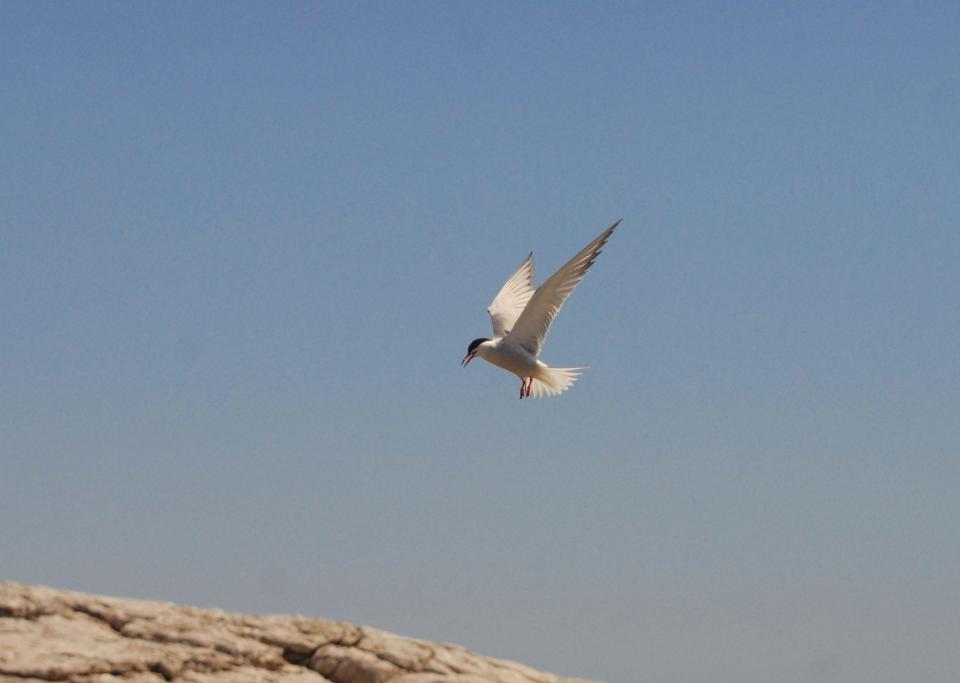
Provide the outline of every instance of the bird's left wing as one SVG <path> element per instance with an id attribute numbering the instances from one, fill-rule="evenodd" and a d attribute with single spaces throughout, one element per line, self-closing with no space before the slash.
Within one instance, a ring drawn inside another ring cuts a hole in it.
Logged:
<path id="1" fill-rule="evenodd" d="M 533 252 L 531 252 L 506 282 L 491 303 L 487 310 L 491 318 L 494 336 L 501 337 L 509 333 L 515 322 L 521 314 L 534 292 L 533 286 L 534 268 Z"/>
<path id="2" fill-rule="evenodd" d="M 602 248 L 621 221 L 617 221 L 597 237 L 537 289 L 512 327 L 510 339 L 526 348 L 529 352 L 537 356 L 555 317 L 566 300 L 583 278 L 600 253 Z"/>

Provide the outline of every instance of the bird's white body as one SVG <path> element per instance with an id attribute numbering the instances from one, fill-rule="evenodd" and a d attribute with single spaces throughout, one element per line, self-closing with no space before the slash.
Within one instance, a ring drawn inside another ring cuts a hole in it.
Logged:
<path id="1" fill-rule="evenodd" d="M 492 340 L 484 342 L 477 348 L 476 355 L 493 364 L 521 377 L 533 376 L 540 367 L 547 367 L 521 345 L 510 343 L 507 337 L 499 337 Z"/>
<path id="2" fill-rule="evenodd" d="M 488 308 L 494 332 L 495 339 L 476 339 L 471 344 L 462 364 L 467 365 L 473 357 L 477 356 L 520 377 L 522 383 L 519 397 L 530 396 L 539 397 L 561 393 L 571 386 L 584 368 L 552 368 L 539 360 L 539 353 L 553 320 L 567 298 L 582 279 L 619 223 L 619 220 L 594 240 L 535 291 L 533 287 L 533 257 L 532 252 L 503 286 Z"/>
<path id="3" fill-rule="evenodd" d="M 511 342 L 508 336 L 482 342 L 475 350 L 475 354 L 483 359 L 516 375 L 523 381 L 530 380 L 527 395 L 538 397 L 560 394 L 574 382 L 584 368 L 551 368 L 534 356 L 522 346 Z"/>

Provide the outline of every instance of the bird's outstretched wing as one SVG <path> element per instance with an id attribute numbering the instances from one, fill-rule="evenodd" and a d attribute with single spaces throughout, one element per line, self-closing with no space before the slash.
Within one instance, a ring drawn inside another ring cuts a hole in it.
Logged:
<path id="1" fill-rule="evenodd" d="M 553 275 L 536 290 L 512 327 L 510 339 L 524 347 L 531 353 L 537 356 L 546 337 L 552 322 L 567 298 L 583 278 L 600 253 L 602 248 L 621 221 L 617 221 L 596 238 Z"/>
<path id="2" fill-rule="evenodd" d="M 533 252 L 531 252 L 512 275 L 508 279 L 487 309 L 491 318 L 494 337 L 502 337 L 510 332 L 516 321 L 523 311 L 534 292 L 533 284 L 534 270 Z"/>

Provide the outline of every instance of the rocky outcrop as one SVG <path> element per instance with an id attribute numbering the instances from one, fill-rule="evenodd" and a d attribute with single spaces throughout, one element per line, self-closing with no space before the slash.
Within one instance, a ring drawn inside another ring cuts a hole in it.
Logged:
<path id="1" fill-rule="evenodd" d="M 571 680 L 543 673 L 516 663 L 483 657 L 457 646 L 406 638 L 368 627 L 296 616 L 257 616 L 181 606 L 167 603 L 112 598 L 0 581 L 0 681 L 64 681 L 90 683 L 157 683 L 163 681 L 214 683 L 575 683 Z"/>

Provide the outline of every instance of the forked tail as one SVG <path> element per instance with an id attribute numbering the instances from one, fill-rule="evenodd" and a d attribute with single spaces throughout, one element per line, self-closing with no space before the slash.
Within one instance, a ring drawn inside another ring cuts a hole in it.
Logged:
<path id="1" fill-rule="evenodd" d="M 558 395 L 572 386 L 581 373 L 585 368 L 555 368 L 543 365 L 538 370 L 531 387 L 531 397 L 538 398 L 554 395 Z"/>

